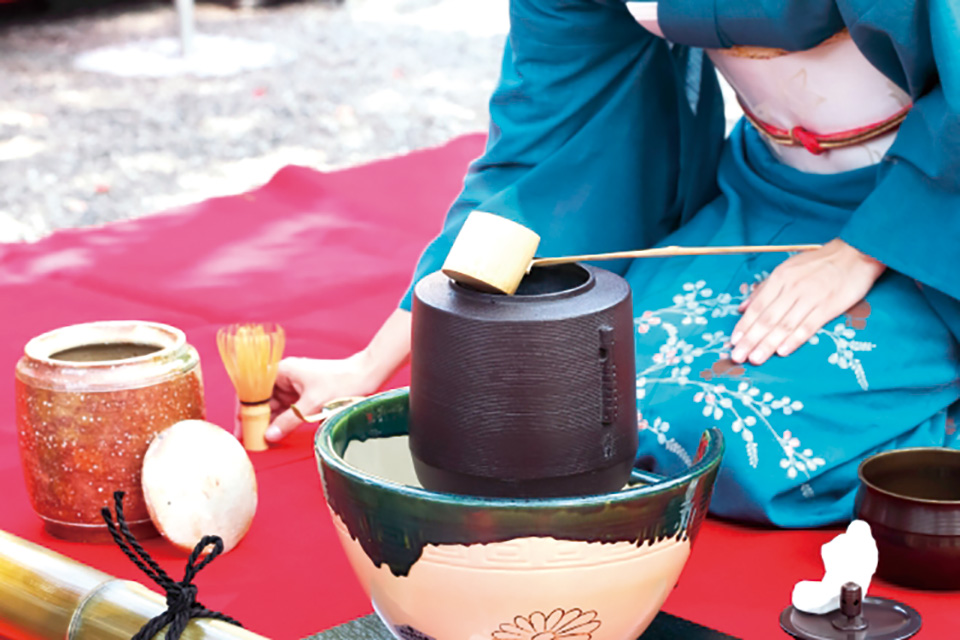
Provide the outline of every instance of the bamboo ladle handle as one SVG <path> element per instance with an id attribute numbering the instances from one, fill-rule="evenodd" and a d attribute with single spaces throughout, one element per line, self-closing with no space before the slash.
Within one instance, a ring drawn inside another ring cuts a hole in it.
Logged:
<path id="1" fill-rule="evenodd" d="M 548 258 L 535 258 L 540 239 L 539 235 L 519 223 L 497 215 L 481 211 L 474 211 L 469 214 L 452 246 L 441 271 L 454 281 L 480 291 L 511 295 L 515 293 L 522 279 L 535 267 L 575 262 L 607 260 L 625 258 L 644 258 L 692 255 L 713 255 L 805 251 L 821 247 L 816 244 L 706 247 L 666 247 L 642 250 Z"/>
<path id="2" fill-rule="evenodd" d="M 713 247 L 708 246 L 694 247 L 672 246 L 640 250 L 614 252 L 599 254 L 587 254 L 571 256 L 548 258 L 536 258 L 531 261 L 527 272 L 534 267 L 555 265 L 573 262 L 596 261 L 633 258 L 645 258 L 702 255 L 727 255 L 753 253 L 796 252 L 807 251 L 822 248 L 821 244 L 798 244 L 794 245 L 717 246 Z"/>

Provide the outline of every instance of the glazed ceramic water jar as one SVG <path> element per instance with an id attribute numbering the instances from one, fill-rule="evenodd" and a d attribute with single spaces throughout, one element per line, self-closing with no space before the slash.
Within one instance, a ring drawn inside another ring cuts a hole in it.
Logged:
<path id="1" fill-rule="evenodd" d="M 859 468 L 860 486 L 855 499 L 855 515 L 869 523 L 877 543 L 879 558 L 877 575 L 885 580 L 913 588 L 939 590 L 960 590 L 960 451 L 936 446 L 886 451 L 875 454 L 862 462 Z"/>
<path id="2" fill-rule="evenodd" d="M 19 445 L 26 486 L 34 509 L 50 534 L 75 541 L 110 541 L 110 537 L 99 511 L 112 503 L 113 491 L 124 491 L 126 519 L 137 537 L 157 535 L 144 501 L 141 480 L 142 459 L 154 435 L 181 420 L 204 418 L 204 400 L 198 354 L 179 329 L 162 324 L 136 321 L 109 321 L 74 325 L 50 331 L 29 341 L 16 368 L 16 415 Z"/>
<path id="3" fill-rule="evenodd" d="M 418 477 L 425 487 L 436 490 L 486 496 L 541 497 L 601 493 L 621 488 L 629 479 L 638 444 L 631 289 L 623 278 L 609 271 L 578 263 L 535 268 L 523 279 L 514 295 L 480 292 L 436 272 L 426 277 L 415 288 L 413 305 L 410 410 L 410 445 Z"/>
<path id="4" fill-rule="evenodd" d="M 529 499 L 480 497 L 429 491 L 419 486 L 408 446 L 409 399 L 407 390 L 397 390 L 369 398 L 330 417 L 316 433 L 315 452 L 330 513 L 347 557 L 379 616 L 397 639 L 410 640 L 635 640 L 649 625 L 680 576 L 705 517 L 722 454 L 722 440 L 719 430 L 705 432 L 693 466 L 674 476 L 660 479 L 634 477 L 623 489 L 591 496 Z"/>

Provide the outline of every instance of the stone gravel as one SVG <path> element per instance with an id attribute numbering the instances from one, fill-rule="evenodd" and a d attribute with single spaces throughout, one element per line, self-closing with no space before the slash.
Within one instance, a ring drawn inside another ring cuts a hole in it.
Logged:
<path id="1" fill-rule="evenodd" d="M 72 3 L 81 9 L 0 22 L 0 242 L 36 241 L 59 228 L 82 227 L 150 214 L 217 196 L 241 193 L 267 182 L 283 165 L 294 164 L 333 170 L 440 144 L 455 136 L 488 128 L 487 102 L 498 75 L 507 21 L 508 0 L 292 0 L 270 6 L 238 8 L 205 0 L 196 7 L 196 34 L 222 54 L 213 66 L 230 67 L 233 41 L 276 51 L 278 63 L 216 77 L 184 73 L 159 78 L 131 56 L 126 60 L 128 76 L 85 70 L 80 64 L 90 54 L 113 48 L 144 49 L 162 41 L 175 46 L 179 21 L 172 1 L 121 0 L 103 8 L 82 7 L 87 0 L 47 0 Z M 734 100 L 728 100 L 728 126 L 741 114 Z M 234 0 L 243 6 L 257 0 Z"/>
<path id="2" fill-rule="evenodd" d="M 145 215 L 219 195 L 238 193 L 265 183 L 282 166 L 295 163 L 327 171 L 438 144 L 460 134 L 487 129 L 487 101 L 497 77 L 506 25 L 506 0 L 467 3 L 462 0 L 317 0 L 241 10 L 214 3 L 196 6 L 197 32 L 203 36 L 225 36 L 274 45 L 287 59 L 282 64 L 221 77 L 199 77 L 185 73 L 169 77 L 126 77 L 77 69 L 77 57 L 95 49 L 176 36 L 176 15 L 171 3 L 124 4 L 64 17 L 42 16 L 0 25 L 0 242 L 34 241 L 59 228 L 90 226 Z"/>

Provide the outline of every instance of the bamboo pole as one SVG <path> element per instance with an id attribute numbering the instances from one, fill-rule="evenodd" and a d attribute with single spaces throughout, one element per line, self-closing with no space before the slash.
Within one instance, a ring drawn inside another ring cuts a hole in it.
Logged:
<path id="1" fill-rule="evenodd" d="M 45 548 L 0 530 L 0 637 L 15 640 L 129 640 L 146 622 L 166 610 L 165 598 L 138 583 L 117 579 Z M 181 638 L 185 640 L 267 640 L 261 636 L 234 625 L 211 619 L 193 619 L 187 626 Z M 161 640 L 163 632 L 155 637 Z"/>

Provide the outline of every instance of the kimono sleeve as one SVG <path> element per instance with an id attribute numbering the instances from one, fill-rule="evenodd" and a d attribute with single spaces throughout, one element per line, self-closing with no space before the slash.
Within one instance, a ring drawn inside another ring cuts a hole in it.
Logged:
<path id="1" fill-rule="evenodd" d="M 910 4 L 899 0 L 875 0 L 871 2 L 844 0 L 839 6 L 850 13 L 850 32 L 872 62 L 913 96 L 915 103 L 900 129 L 895 142 L 884 159 L 877 188 L 856 211 L 841 235 L 846 242 L 935 291 L 927 295 L 942 314 L 959 319 L 960 291 L 960 6 L 952 0 L 919 0 Z"/>
<path id="2" fill-rule="evenodd" d="M 793 51 L 809 49 L 841 30 L 844 25 L 835 0 L 660 0 L 657 11 L 659 23 L 666 37 L 675 42 L 707 48 L 723 48 L 740 45 L 778 48 Z"/>
<path id="3" fill-rule="evenodd" d="M 651 246 L 677 226 L 682 216 L 714 196 L 716 163 L 723 136 L 722 100 L 712 67 L 699 66 L 692 88 L 679 68 L 688 57 L 637 25 L 621 2 L 603 4 L 593 0 L 511 0 L 510 9 L 511 26 L 504 52 L 499 83 L 490 101 L 490 129 L 485 153 L 470 166 L 460 195 L 449 210 L 441 233 L 430 243 L 420 259 L 400 308 L 411 309 L 413 285 L 426 275 L 440 268 L 466 216 L 475 209 L 511 218 L 536 231 L 542 238 L 538 254 L 546 256 L 633 249 Z M 627 263 L 605 266 L 623 272 Z M 693 140 L 698 141 L 699 153 L 693 153 Z"/>

